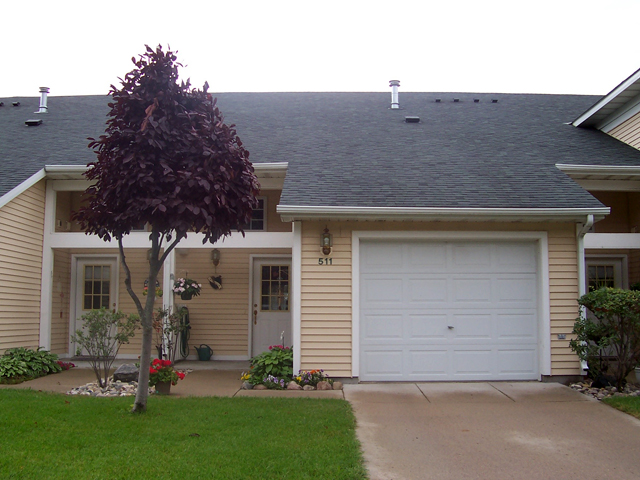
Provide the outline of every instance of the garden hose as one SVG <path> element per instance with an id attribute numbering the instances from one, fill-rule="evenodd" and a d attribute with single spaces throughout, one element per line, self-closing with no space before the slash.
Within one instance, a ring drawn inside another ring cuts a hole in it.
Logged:
<path id="1" fill-rule="evenodd" d="M 190 329 L 191 329 L 189 317 L 189 311 L 187 307 L 181 307 L 179 311 L 181 319 L 180 320 L 181 327 L 180 332 L 180 352 L 183 359 L 187 358 L 189 354 L 189 347 Z"/>

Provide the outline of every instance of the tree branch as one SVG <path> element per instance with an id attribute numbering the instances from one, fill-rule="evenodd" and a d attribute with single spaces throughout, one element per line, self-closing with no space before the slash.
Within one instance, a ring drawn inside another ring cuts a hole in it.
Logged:
<path id="1" fill-rule="evenodd" d="M 118 244 L 121 260 L 124 268 L 125 274 L 125 281 L 124 281 L 127 291 L 133 300 L 136 307 L 141 318 L 143 318 L 144 310 L 138 297 L 133 290 L 131 286 L 131 273 L 129 268 L 127 264 L 122 241 L 121 235 L 118 239 Z"/>

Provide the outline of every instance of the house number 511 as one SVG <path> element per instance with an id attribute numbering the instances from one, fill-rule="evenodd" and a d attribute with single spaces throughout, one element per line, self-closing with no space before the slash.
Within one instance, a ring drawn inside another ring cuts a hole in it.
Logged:
<path id="1" fill-rule="evenodd" d="M 332 258 L 319 258 L 318 260 L 318 264 L 321 265 L 332 265 Z"/>

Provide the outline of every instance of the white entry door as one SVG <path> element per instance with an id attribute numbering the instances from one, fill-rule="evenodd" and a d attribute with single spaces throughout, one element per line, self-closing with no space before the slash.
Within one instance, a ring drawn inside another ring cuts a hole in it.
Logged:
<path id="1" fill-rule="evenodd" d="M 292 336 L 290 305 L 290 280 L 291 262 L 290 258 L 255 259 L 253 265 L 253 292 L 252 315 L 252 357 L 268 350 L 268 346 L 281 344 L 281 339 L 284 331 L 284 346 L 291 346 Z"/>
<path id="2" fill-rule="evenodd" d="M 76 281 L 75 326 L 74 331 L 84 329 L 82 316 L 92 310 L 104 307 L 110 309 L 117 309 L 117 296 L 116 292 L 117 280 L 117 258 L 84 258 L 77 260 L 76 269 Z M 77 352 L 77 345 L 73 345 L 72 354 L 88 355 L 86 351 Z"/>

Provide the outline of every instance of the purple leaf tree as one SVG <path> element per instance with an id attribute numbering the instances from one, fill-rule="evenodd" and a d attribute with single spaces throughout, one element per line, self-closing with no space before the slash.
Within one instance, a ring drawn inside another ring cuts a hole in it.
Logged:
<path id="1" fill-rule="evenodd" d="M 112 97 L 105 134 L 96 139 L 90 138 L 89 147 L 95 151 L 98 160 L 89 164 L 85 175 L 93 184 L 85 191 L 86 205 L 73 215 L 87 234 L 94 234 L 106 241 L 117 240 L 125 275 L 125 285 L 136 306 L 141 319 L 142 341 L 139 386 L 133 412 L 146 412 L 149 372 L 152 343 L 152 325 L 155 289 L 151 289 L 143 304 L 132 288 L 131 273 L 124 253 L 123 238 L 139 225 L 149 224 L 150 247 L 148 285 L 155 285 L 159 271 L 169 252 L 190 233 L 204 234 L 204 242 L 215 242 L 235 229 L 243 233 L 242 226 L 249 223 L 259 187 L 249 156 L 236 133 L 235 125 L 226 125 L 206 82 L 202 90 L 191 88 L 189 80 L 179 83 L 177 58 L 174 52 L 146 46 L 146 53 L 131 59 L 136 67 L 121 80 L 121 89 L 112 85 L 109 93 Z"/>

